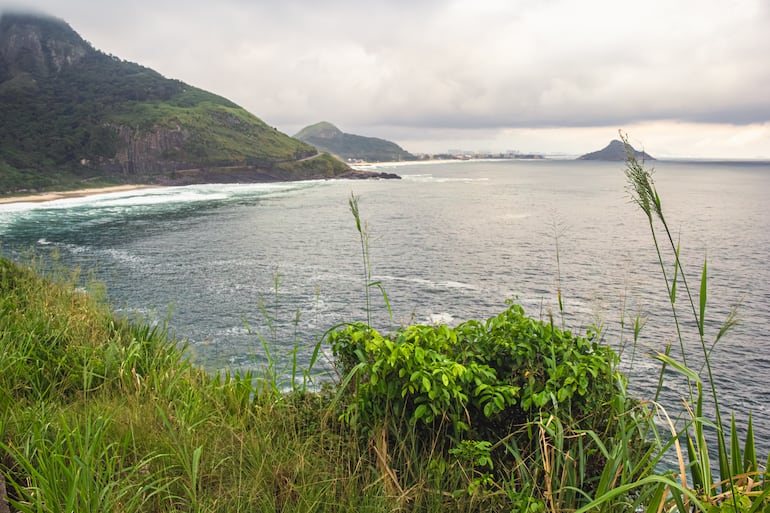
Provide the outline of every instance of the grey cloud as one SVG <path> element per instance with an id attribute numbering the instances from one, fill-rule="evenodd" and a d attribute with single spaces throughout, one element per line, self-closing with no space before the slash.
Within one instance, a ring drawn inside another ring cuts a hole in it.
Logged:
<path id="1" fill-rule="evenodd" d="M 765 0 L 738 0 L 729 6 L 719 0 L 641 1 L 622 9 L 612 0 L 571 1 L 381 0 L 363 2 L 359 0 L 292 0 L 148 1 L 25 0 L 28 5 L 63 18 L 98 48 L 233 99 L 270 123 L 280 126 L 300 126 L 325 119 L 343 126 L 390 126 L 451 129 L 516 127 L 611 126 L 658 120 L 739 124 L 770 122 L 770 99 L 764 89 L 770 81 L 770 36 L 770 8 Z"/>

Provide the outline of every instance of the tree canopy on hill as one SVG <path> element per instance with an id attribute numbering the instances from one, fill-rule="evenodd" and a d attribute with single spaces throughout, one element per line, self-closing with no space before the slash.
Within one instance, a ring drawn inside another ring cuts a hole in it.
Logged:
<path id="1" fill-rule="evenodd" d="M 261 171 L 255 178 L 264 179 L 280 163 L 282 167 L 318 154 L 316 149 L 280 132 L 225 98 L 163 76 L 156 71 L 96 50 L 63 21 L 45 16 L 7 13 L 0 16 L 0 117 L 0 194 L 26 190 L 76 186 L 84 181 L 99 183 L 173 181 L 172 174 L 183 170 L 242 167 Z M 315 176 L 312 166 L 303 163 L 307 178 L 326 176 L 329 166 L 324 162 L 322 175 Z M 341 162 L 331 173 L 338 174 L 349 170 Z"/>

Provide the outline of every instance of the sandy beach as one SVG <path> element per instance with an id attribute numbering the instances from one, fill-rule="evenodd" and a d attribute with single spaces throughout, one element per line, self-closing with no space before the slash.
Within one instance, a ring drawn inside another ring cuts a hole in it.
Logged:
<path id="1" fill-rule="evenodd" d="M 118 192 L 158 187 L 149 185 L 120 185 L 120 186 L 80 189 L 68 191 L 55 191 L 29 195 L 4 197 L 0 197 L 0 204 L 19 203 L 33 203 L 50 201 L 67 198 L 85 197 L 91 195 L 107 193 Z"/>

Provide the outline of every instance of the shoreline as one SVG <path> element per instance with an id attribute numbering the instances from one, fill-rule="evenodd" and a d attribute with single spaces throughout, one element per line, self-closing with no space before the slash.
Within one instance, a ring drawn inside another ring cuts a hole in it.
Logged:
<path id="1" fill-rule="evenodd" d="M 38 193 L 18 196 L 0 197 L 0 205 L 4 204 L 25 203 L 40 203 L 62 199 L 87 197 L 93 195 L 109 193 L 130 191 L 151 188 L 157 188 L 157 185 L 144 185 L 128 184 L 124 185 L 91 188 L 77 189 L 66 191 L 55 191 Z"/>

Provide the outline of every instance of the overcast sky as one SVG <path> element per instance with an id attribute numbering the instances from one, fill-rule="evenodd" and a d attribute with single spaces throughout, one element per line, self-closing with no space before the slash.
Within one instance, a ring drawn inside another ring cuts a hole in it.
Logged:
<path id="1" fill-rule="evenodd" d="M 602 148 L 623 128 L 633 143 L 657 157 L 770 158 L 770 0 L 125 0 L 0 0 L 0 8 L 28 8 L 62 18 L 98 49 L 229 98 L 291 136 L 303 126 L 325 120 L 347 132 L 390 139 L 412 152 L 436 152 L 454 149 L 580 154 Z"/>

